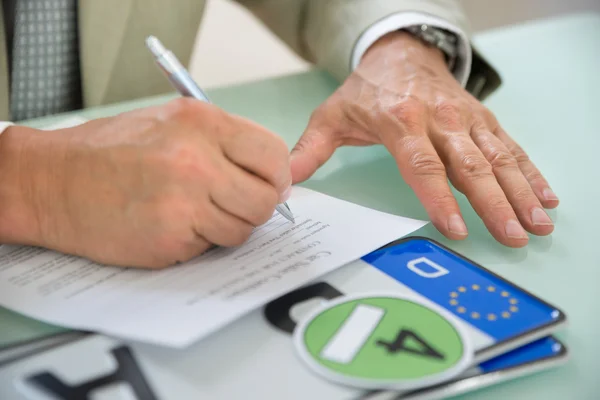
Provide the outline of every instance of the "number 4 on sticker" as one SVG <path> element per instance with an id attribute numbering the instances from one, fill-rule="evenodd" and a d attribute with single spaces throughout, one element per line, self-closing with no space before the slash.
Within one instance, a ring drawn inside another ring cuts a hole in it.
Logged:
<path id="1" fill-rule="evenodd" d="M 363 304 L 358 304 L 340 328 L 324 347 L 319 357 L 337 363 L 347 364 L 353 361 L 356 355 L 362 348 L 375 330 L 385 313 L 384 309 Z M 394 341 L 377 340 L 376 344 L 386 349 L 389 354 L 396 354 L 404 352 L 419 356 L 430 357 L 443 360 L 445 356 L 438 351 L 417 334 L 408 329 L 400 329 Z"/>
<path id="2" fill-rule="evenodd" d="M 417 334 L 410 330 L 401 329 L 396 338 L 393 342 L 387 342 L 383 340 L 378 340 L 377 344 L 387 349 L 388 353 L 392 354 L 396 354 L 403 351 L 409 353 L 426 357 L 430 357 L 442 360 L 445 358 L 444 355 L 435 349 Z M 418 345 L 419 349 L 414 345 L 415 341 Z M 412 346 L 408 345 L 412 342 Z"/>
<path id="3" fill-rule="evenodd" d="M 463 327 L 454 316 L 444 309 L 424 303 L 420 300 L 402 297 L 397 294 L 382 293 L 345 296 L 326 302 L 314 310 L 298 324 L 294 332 L 294 342 L 296 349 L 304 364 L 322 377 L 331 381 L 355 387 L 371 389 L 389 389 L 410 390 L 437 384 L 457 376 L 471 364 L 473 348 Z"/>

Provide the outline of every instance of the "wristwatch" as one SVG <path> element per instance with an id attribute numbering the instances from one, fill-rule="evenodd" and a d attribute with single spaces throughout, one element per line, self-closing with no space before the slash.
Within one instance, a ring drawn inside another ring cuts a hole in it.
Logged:
<path id="1" fill-rule="evenodd" d="M 412 34 L 428 45 L 440 49 L 444 54 L 450 70 L 453 71 L 457 56 L 458 48 L 457 46 L 458 40 L 456 35 L 446 30 L 435 27 L 425 24 L 420 24 L 407 27 L 402 29 Z"/>

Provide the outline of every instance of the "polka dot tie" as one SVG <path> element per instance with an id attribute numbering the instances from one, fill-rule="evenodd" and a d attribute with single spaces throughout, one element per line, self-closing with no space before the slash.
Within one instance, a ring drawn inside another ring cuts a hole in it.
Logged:
<path id="1" fill-rule="evenodd" d="M 15 9 L 15 19 L 12 64 L 11 91 L 11 110 L 13 122 L 15 121 L 68 111 L 81 108 L 81 91 L 77 28 L 77 0 L 18 0 Z"/>

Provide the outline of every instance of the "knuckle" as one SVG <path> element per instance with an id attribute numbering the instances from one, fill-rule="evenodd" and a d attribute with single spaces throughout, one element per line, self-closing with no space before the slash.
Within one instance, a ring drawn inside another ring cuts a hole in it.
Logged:
<path id="1" fill-rule="evenodd" d="M 534 169 L 525 174 L 526 179 L 533 184 L 547 185 L 546 181 L 542 174 L 536 169 Z"/>
<path id="2" fill-rule="evenodd" d="M 435 104 L 434 109 L 434 114 L 438 123 L 444 126 L 460 124 L 466 116 L 471 114 L 470 110 L 471 106 L 467 102 L 460 100 L 456 100 L 444 100 Z"/>
<path id="3" fill-rule="evenodd" d="M 411 125 L 418 125 L 424 117 L 425 105 L 423 101 L 413 96 L 406 96 L 389 106 L 385 112 L 390 113 L 396 118 L 405 123 Z"/>
<path id="4" fill-rule="evenodd" d="M 311 127 L 300 138 L 294 147 L 294 151 L 306 151 L 313 150 L 325 141 L 322 131 L 318 128 Z"/>
<path id="5" fill-rule="evenodd" d="M 494 213 L 502 210 L 506 210 L 510 209 L 510 207 L 507 202 L 506 199 L 500 196 L 494 195 L 495 196 L 490 196 L 487 201 L 487 209 L 490 213 Z"/>
<path id="6" fill-rule="evenodd" d="M 514 157 L 517 163 L 520 164 L 531 162 L 529 156 L 520 148 L 516 148 L 513 152 Z"/>
<path id="7" fill-rule="evenodd" d="M 518 167 L 517 162 L 514 156 L 510 153 L 506 151 L 500 150 L 497 149 L 490 154 L 488 160 L 491 165 L 493 169 L 517 169 Z"/>
<path id="8" fill-rule="evenodd" d="M 487 125 L 491 132 L 495 132 L 500 126 L 498 121 L 494 114 L 485 106 L 480 103 L 478 103 L 474 110 L 478 115 Z"/>
<path id="9" fill-rule="evenodd" d="M 163 269 L 174 265 L 178 263 L 186 262 L 194 256 L 191 245 L 188 241 L 183 240 L 179 237 L 164 236 L 158 240 L 157 240 L 155 248 L 156 252 L 151 259 L 148 265 L 149 268 L 154 269 Z"/>
<path id="10" fill-rule="evenodd" d="M 177 143 L 170 146 L 156 156 L 156 161 L 158 169 L 167 175 L 174 182 L 200 182 L 206 185 L 210 185 L 218 181 L 222 176 L 222 172 L 212 158 L 208 157 L 202 157 L 199 151 L 193 146 L 182 143 Z"/>
<path id="11" fill-rule="evenodd" d="M 462 105 L 459 101 L 453 100 L 444 100 L 435 104 L 435 110 L 436 114 L 441 115 L 456 115 L 460 114 L 463 109 Z"/>
<path id="12" fill-rule="evenodd" d="M 253 200 L 252 204 L 247 206 L 246 215 L 246 219 L 255 226 L 261 225 L 267 222 L 272 216 L 279 199 L 277 192 L 274 188 L 270 187 L 265 190 L 256 190 L 251 195 Z"/>
<path id="13" fill-rule="evenodd" d="M 409 161 L 409 165 L 411 166 L 413 174 L 420 177 L 427 176 L 436 176 L 445 175 L 446 170 L 443 164 L 438 157 L 432 154 L 423 153 L 419 152 L 415 152 L 410 156 Z"/>
<path id="14" fill-rule="evenodd" d="M 304 136 L 302 136 L 296 143 L 291 151 L 296 152 L 303 152 L 310 148 L 309 143 L 309 139 L 308 139 Z"/>
<path id="15" fill-rule="evenodd" d="M 522 188 L 518 188 L 513 190 L 512 192 L 512 196 L 517 203 L 522 203 L 525 201 L 535 200 L 535 196 L 532 191 L 531 188 L 527 188 L 523 187 Z"/>
<path id="16" fill-rule="evenodd" d="M 207 242 L 199 243 L 197 237 L 195 237 L 183 243 L 180 251 L 177 257 L 173 260 L 173 264 L 181 263 L 186 262 L 201 254 L 207 250 L 210 246 Z"/>
<path id="17" fill-rule="evenodd" d="M 226 240 L 228 241 L 227 246 L 239 246 L 244 244 L 248 239 L 252 233 L 253 229 L 251 225 L 243 223 L 238 223 L 232 228 Z"/>
<path id="18" fill-rule="evenodd" d="M 277 205 L 279 198 L 278 193 L 274 190 L 267 190 L 260 204 L 260 208 L 257 214 L 257 222 L 259 226 L 267 222 L 272 216 Z"/>
<path id="19" fill-rule="evenodd" d="M 476 179 L 485 178 L 493 176 L 492 166 L 485 158 L 475 155 L 466 155 L 461 158 L 460 163 L 460 170 L 462 175 L 469 179 L 476 180 Z"/>
<path id="20" fill-rule="evenodd" d="M 471 133 L 471 137 L 473 138 L 477 137 L 482 138 L 487 138 L 491 132 L 486 123 L 484 119 L 476 115 L 472 120 Z"/>
<path id="21" fill-rule="evenodd" d="M 446 209 L 449 207 L 453 207 L 455 199 L 450 193 L 437 193 L 430 196 L 428 200 L 438 209 Z"/>
<path id="22" fill-rule="evenodd" d="M 152 205 L 152 215 L 151 220 L 153 221 L 157 231 L 164 234 L 175 227 L 179 226 L 177 221 L 189 221 L 194 220 L 196 205 L 185 196 L 172 194 L 167 196 L 163 195 L 156 199 Z M 173 245 L 176 236 L 165 235 L 158 238 L 160 248 L 170 249 Z"/>
<path id="23" fill-rule="evenodd" d="M 186 221 L 197 221 L 202 208 L 185 196 L 175 195 L 162 196 L 154 202 L 150 219 L 154 224 L 156 234 L 153 237 L 153 246 L 149 253 L 153 256 L 152 267 L 158 269 L 185 262 L 196 256 L 208 248 L 209 243 L 198 236 L 197 231 Z"/>

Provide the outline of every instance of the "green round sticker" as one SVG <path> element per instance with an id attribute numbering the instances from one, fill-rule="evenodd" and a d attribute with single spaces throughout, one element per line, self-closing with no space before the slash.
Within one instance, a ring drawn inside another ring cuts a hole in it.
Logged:
<path id="1" fill-rule="evenodd" d="M 470 366 L 473 356 L 473 350 L 464 329 L 453 315 L 440 307 L 435 307 L 415 298 L 402 297 L 397 294 L 376 294 L 342 297 L 326 303 L 315 310 L 299 324 L 294 333 L 295 346 L 300 356 L 315 372 L 335 382 L 363 388 L 384 388 L 405 390 L 429 386 L 454 378 Z"/>

